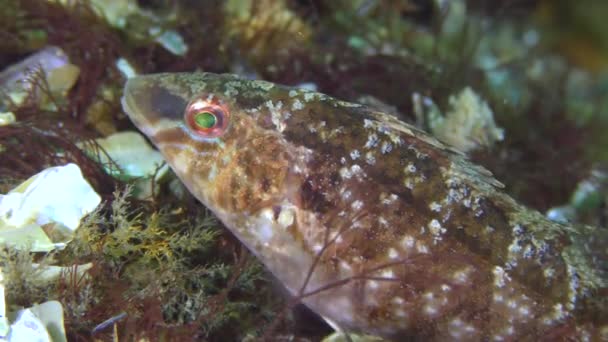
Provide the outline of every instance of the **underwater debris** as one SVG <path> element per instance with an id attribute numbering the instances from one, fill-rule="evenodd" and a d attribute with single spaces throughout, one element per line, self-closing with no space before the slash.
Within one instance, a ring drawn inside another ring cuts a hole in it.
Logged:
<path id="1" fill-rule="evenodd" d="M 153 176 L 157 179 L 162 178 L 168 169 L 161 154 L 150 146 L 145 139 L 139 132 L 131 131 L 122 131 L 103 138 L 95 139 L 96 145 L 86 144 L 80 144 L 89 155 L 98 158 L 97 162 L 105 166 L 108 173 L 113 176 L 125 180 L 132 180 L 138 178 L 144 178 Z M 99 153 L 98 148 L 102 148 L 106 153 Z M 117 167 L 112 167 L 114 162 Z"/>
<path id="2" fill-rule="evenodd" d="M 8 342 L 32 341 L 49 342 L 67 342 L 66 334 L 64 326 L 63 312 L 63 308 L 60 302 L 56 301 L 48 301 L 19 311 L 13 314 L 14 318 L 14 322 L 10 327 L 10 331 L 7 337 Z"/>
<path id="3" fill-rule="evenodd" d="M 97 14 L 103 17 L 111 26 L 119 28 L 126 28 L 128 17 L 136 14 L 141 11 L 136 0 L 89 0 L 91 6 Z M 62 0 L 58 2 L 64 5 L 69 5 L 70 0 Z"/>
<path id="4" fill-rule="evenodd" d="M 445 116 L 441 114 L 438 108 L 431 99 L 415 93 L 413 97 L 414 108 L 419 124 L 428 127 L 432 134 L 440 140 L 453 146 L 465 153 L 484 148 L 489 148 L 496 142 L 504 139 L 504 131 L 496 126 L 492 112 L 487 103 L 480 98 L 470 87 L 466 87 L 459 94 L 450 96 L 448 100 L 450 108 Z"/>
<path id="5" fill-rule="evenodd" d="M 0 126 L 7 125 L 14 123 L 16 120 L 14 113 L 10 112 L 0 112 Z M 1 152 L 1 148 L 0 146 L 0 150 Z"/>
<path id="6" fill-rule="evenodd" d="M 69 63 L 69 58 L 62 49 L 56 46 L 48 46 L 36 52 L 19 62 L 4 69 L 0 74 L 0 88 L 8 89 L 12 89 L 18 86 L 24 89 L 28 89 L 32 87 L 28 76 L 35 70 L 39 68 L 47 78 L 50 75 L 51 71 L 57 68 L 65 66 Z"/>
<path id="7" fill-rule="evenodd" d="M 230 0 L 224 2 L 223 9 L 225 17 L 225 32 L 228 37 L 236 41 L 237 45 L 241 51 L 247 51 L 246 55 L 250 62 L 268 68 L 273 68 L 272 64 L 264 65 L 263 61 L 270 56 L 285 54 L 291 49 L 297 49 L 305 47 L 310 41 L 312 28 L 294 12 L 290 9 L 285 0 L 264 0 L 260 1 L 244 0 Z"/>
<path id="8" fill-rule="evenodd" d="M 379 337 L 369 335 L 359 334 L 355 334 L 351 333 L 347 334 L 340 332 L 335 332 L 323 338 L 322 342 L 387 342 L 389 341 Z"/>
<path id="9" fill-rule="evenodd" d="M 157 42 L 167 50 L 175 55 L 181 56 L 185 55 L 188 51 L 188 47 L 183 38 L 177 31 L 168 29 L 163 30 L 159 27 L 150 27 L 149 30 L 149 34 L 153 37 L 155 37 L 155 41 Z"/>
<path id="10" fill-rule="evenodd" d="M 121 73 L 125 79 L 127 79 L 133 77 L 137 75 L 136 69 L 127 60 L 123 58 L 119 58 L 115 63 L 117 68 Z"/>
<path id="11" fill-rule="evenodd" d="M 128 314 L 126 312 L 122 312 L 119 314 L 114 316 L 95 326 L 91 332 L 93 334 L 94 334 L 116 324 L 119 321 L 127 317 Z"/>
<path id="12" fill-rule="evenodd" d="M 6 315 L 5 287 L 4 286 L 4 275 L 2 271 L 2 267 L 0 267 L 0 341 L 5 341 L 9 331 L 10 327 L 10 323 Z"/>
<path id="13" fill-rule="evenodd" d="M 122 131 L 103 138 L 96 139 L 94 144 L 88 143 L 80 144 L 89 156 L 105 167 L 107 173 L 120 180 L 134 182 L 134 196 L 140 199 L 149 199 L 153 194 L 154 184 L 159 182 L 167 173 L 169 167 L 164 161 L 161 154 L 150 146 L 140 133 L 133 131 Z M 102 149 L 104 153 L 99 150 Z"/>
<path id="14" fill-rule="evenodd" d="M 142 35 L 147 36 L 162 46 L 168 51 L 177 56 L 184 56 L 188 51 L 188 47 L 180 33 L 172 29 L 166 28 L 167 24 L 175 20 L 175 13 L 172 12 L 161 15 L 140 7 L 137 1 L 131 0 L 90 0 L 90 4 L 94 10 L 96 14 L 104 18 L 110 26 L 127 31 L 131 36 Z M 64 0 L 59 2 L 66 5 L 70 2 Z"/>
<path id="15" fill-rule="evenodd" d="M 78 227 L 82 217 L 93 211 L 101 201 L 100 197 L 83 177 L 79 167 L 75 164 L 66 164 L 68 165 L 49 168 L 33 176 L 5 195 L 0 195 L 0 240 L 21 249 L 29 247 L 31 251 L 47 251 L 64 247 Z M 62 196 L 60 201 L 56 200 L 58 193 Z"/>
<path id="16" fill-rule="evenodd" d="M 549 209 L 546 214 L 547 218 L 555 221 L 564 223 L 573 222 L 579 222 L 579 219 L 588 213 L 600 209 L 606 198 L 606 192 L 608 188 L 608 170 L 604 167 L 597 167 L 592 169 L 589 176 L 578 183 L 567 204 Z M 601 222 L 592 222 L 598 224 Z"/>
<path id="17" fill-rule="evenodd" d="M 6 68 L 0 75 L 0 90 L 5 97 L 2 106 L 8 108 L 22 105 L 26 100 L 35 101 L 41 109 L 55 109 L 57 97 L 64 98 L 77 81 L 80 71 L 78 67 L 69 63 L 68 57 L 59 47 L 49 46 L 31 55 L 20 62 Z"/>

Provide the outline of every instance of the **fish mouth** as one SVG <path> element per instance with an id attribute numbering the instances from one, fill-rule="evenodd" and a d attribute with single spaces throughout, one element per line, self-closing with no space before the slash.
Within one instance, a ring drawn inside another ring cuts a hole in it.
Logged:
<path id="1" fill-rule="evenodd" d="M 145 127 L 149 127 L 149 124 L 140 109 L 143 107 L 141 95 L 145 82 L 141 75 L 127 80 L 123 89 L 123 95 L 121 99 L 121 103 L 123 110 L 131 120 L 137 128 L 143 131 Z"/>
<path id="2" fill-rule="evenodd" d="M 150 75 L 137 76 L 129 79 L 125 84 L 121 101 L 124 111 L 139 130 L 151 137 L 160 129 L 165 129 L 177 125 L 183 121 L 184 111 L 188 102 L 184 95 L 174 89 L 169 89 L 172 85 L 166 74 L 154 74 Z"/>

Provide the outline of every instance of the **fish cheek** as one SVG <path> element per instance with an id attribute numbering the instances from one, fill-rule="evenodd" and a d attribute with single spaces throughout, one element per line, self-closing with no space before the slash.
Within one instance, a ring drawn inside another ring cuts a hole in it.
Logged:
<path id="1" fill-rule="evenodd" d="M 223 188 L 218 194 L 218 201 L 227 209 L 238 212 L 245 211 L 253 213 L 265 208 L 272 207 L 284 193 L 286 175 L 289 168 L 289 162 L 287 154 L 276 137 L 270 135 L 254 137 L 248 140 L 246 147 L 234 149 L 234 153 L 229 164 L 221 166 L 216 186 Z"/>
<path id="2" fill-rule="evenodd" d="M 175 128 L 164 130 L 155 135 L 152 139 L 163 155 L 165 159 L 183 182 L 187 184 L 191 190 L 202 188 L 201 185 L 209 181 L 214 165 L 218 159 L 213 157 L 217 154 L 215 145 L 207 142 L 203 142 L 192 139 L 189 132 L 182 127 L 175 127 Z"/>

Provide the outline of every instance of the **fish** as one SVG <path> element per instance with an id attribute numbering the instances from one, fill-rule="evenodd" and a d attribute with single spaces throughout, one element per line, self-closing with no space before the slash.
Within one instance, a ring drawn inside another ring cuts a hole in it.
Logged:
<path id="1" fill-rule="evenodd" d="M 468 161 L 466 156 L 415 127 L 390 115 L 360 104 L 343 101 L 318 92 L 233 75 L 197 72 L 152 74 L 133 77 L 126 82 L 121 105 L 135 126 L 149 138 L 191 193 L 218 218 L 285 287 L 289 293 L 341 331 L 365 333 L 391 340 L 457 340 L 478 341 L 575 339 L 598 340 L 608 338 L 607 282 L 608 278 L 608 234 L 605 228 L 562 224 L 547 220 L 543 215 L 514 201 L 489 171 Z"/>

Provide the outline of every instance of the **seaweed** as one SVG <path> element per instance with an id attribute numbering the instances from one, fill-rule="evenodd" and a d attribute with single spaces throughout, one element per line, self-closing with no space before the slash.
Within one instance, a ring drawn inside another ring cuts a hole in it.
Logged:
<path id="1" fill-rule="evenodd" d="M 42 302 L 52 294 L 52 281 L 45 279 L 44 274 L 48 267 L 54 260 L 53 254 L 47 254 L 39 256 L 34 255 L 25 250 L 19 250 L 9 246 L 3 245 L 0 249 L 0 266 L 4 275 L 3 284 L 6 292 L 6 300 L 10 309 L 14 309 L 24 307 L 28 307 L 34 304 Z"/>
<path id="2" fill-rule="evenodd" d="M 234 244 L 227 245 L 220 240 L 220 231 L 215 220 L 203 211 L 195 215 L 195 219 L 188 218 L 183 211 L 163 207 L 160 211 L 145 212 L 142 206 L 133 211 L 128 199 L 130 187 L 123 191 L 114 193 L 115 198 L 105 214 L 100 211 L 90 215 L 85 221 L 66 252 L 71 260 L 91 260 L 96 266 L 88 273 L 90 278 L 83 283 L 70 276 L 64 280 L 60 297 L 71 310 L 66 325 L 71 327 L 73 336 L 85 336 L 93 330 L 93 326 L 122 310 L 127 314 L 123 328 L 119 329 L 119 336 L 157 337 L 162 336 L 174 338 L 197 335 L 207 338 L 214 336 L 243 336 L 258 328 L 258 311 L 261 305 L 253 295 L 259 295 L 259 285 L 266 281 L 261 266 L 246 252 Z M 218 243 L 232 250 L 218 254 Z M 236 323 L 242 328 L 236 331 L 227 328 Z M 104 335 L 112 332 L 100 330 L 94 333 Z M 81 308 L 87 302 L 89 307 Z"/>

